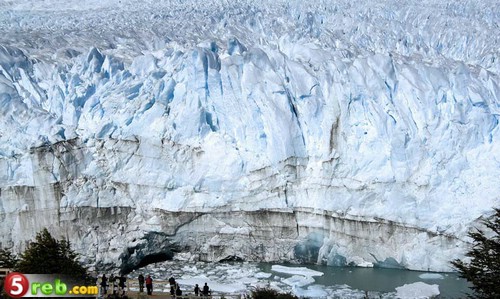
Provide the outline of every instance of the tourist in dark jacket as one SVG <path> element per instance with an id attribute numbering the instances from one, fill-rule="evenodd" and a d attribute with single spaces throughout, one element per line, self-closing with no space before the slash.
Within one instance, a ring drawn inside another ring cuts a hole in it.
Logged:
<path id="1" fill-rule="evenodd" d="M 101 280 L 101 288 L 102 294 L 106 294 L 107 292 L 107 281 L 108 281 L 106 276 L 104 273 Z"/>
<path id="2" fill-rule="evenodd" d="M 205 285 L 203 287 L 203 295 L 205 296 L 209 296 L 210 292 L 210 288 L 208 286 L 206 282 Z"/>
<path id="3" fill-rule="evenodd" d="M 144 289 L 144 284 L 145 280 L 143 275 L 141 273 L 138 277 L 139 286 L 140 290 L 138 291 L 142 293 Z"/>
<path id="4" fill-rule="evenodd" d="M 126 277 L 123 275 L 119 277 L 119 287 L 121 292 L 121 296 L 124 296 L 126 291 Z"/>
<path id="5" fill-rule="evenodd" d="M 176 286 L 176 296 L 182 296 L 182 290 L 181 290 L 179 285 L 177 283 Z"/>

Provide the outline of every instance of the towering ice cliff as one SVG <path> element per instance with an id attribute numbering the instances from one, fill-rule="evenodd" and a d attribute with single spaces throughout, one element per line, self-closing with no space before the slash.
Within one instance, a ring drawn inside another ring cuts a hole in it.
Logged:
<path id="1" fill-rule="evenodd" d="M 239 259 L 263 261 L 317 262 L 332 265 L 369 265 L 426 270 L 450 270 L 449 260 L 462 256 L 468 246 L 467 231 L 500 204 L 500 159 L 499 16 L 495 1 L 472 2 L 368 2 L 355 5 L 348 2 L 313 1 L 307 5 L 300 2 L 262 1 L 163 3 L 116 0 L 56 3 L 23 1 L 3 3 L 0 20 L 0 246 L 21 250 L 42 227 L 69 239 L 87 262 L 98 267 L 115 266 L 125 270 L 190 251 L 193 259 L 208 260 Z"/>

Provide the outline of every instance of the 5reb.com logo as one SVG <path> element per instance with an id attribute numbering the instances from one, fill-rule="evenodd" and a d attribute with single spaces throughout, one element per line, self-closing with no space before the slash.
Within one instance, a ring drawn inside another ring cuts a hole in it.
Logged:
<path id="1" fill-rule="evenodd" d="M 13 298 L 30 297 L 52 297 L 56 296 L 67 297 L 94 297 L 98 294 L 98 290 L 97 286 L 87 286 L 76 283 L 73 279 L 61 275 L 53 274 L 23 274 L 14 272 L 9 274 L 5 277 L 4 288 L 7 295 Z"/>

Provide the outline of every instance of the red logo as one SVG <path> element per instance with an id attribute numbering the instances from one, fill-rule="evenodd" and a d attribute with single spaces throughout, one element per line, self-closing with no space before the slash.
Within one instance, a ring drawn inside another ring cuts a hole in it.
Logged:
<path id="1" fill-rule="evenodd" d="M 5 279 L 4 286 L 5 291 L 7 295 L 13 298 L 19 298 L 24 296 L 27 292 L 29 288 L 29 282 L 27 278 L 22 274 L 20 273 L 14 272 L 8 274 Z"/>

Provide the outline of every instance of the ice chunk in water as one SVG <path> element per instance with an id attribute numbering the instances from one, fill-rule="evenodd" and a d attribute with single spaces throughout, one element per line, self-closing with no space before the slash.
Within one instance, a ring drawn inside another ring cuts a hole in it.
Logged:
<path id="1" fill-rule="evenodd" d="M 277 272 L 295 275 L 314 276 L 323 276 L 323 273 L 319 271 L 312 270 L 305 267 L 290 267 L 277 265 L 273 265 L 272 267 L 272 271 Z"/>
<path id="2" fill-rule="evenodd" d="M 431 298 L 440 294 L 438 285 L 431 285 L 421 282 L 415 282 L 417 283 L 407 284 L 396 288 L 397 294 L 397 298 L 413 298 L 411 299 L 418 298 Z"/>
<path id="3" fill-rule="evenodd" d="M 426 273 L 419 275 L 419 278 L 424 279 L 444 279 L 444 276 L 440 274 L 434 273 Z"/>

